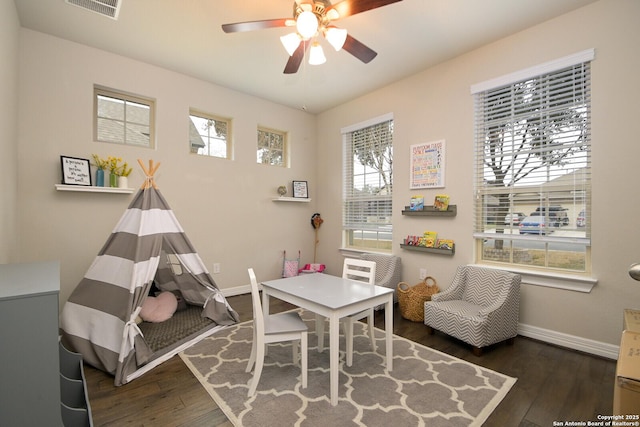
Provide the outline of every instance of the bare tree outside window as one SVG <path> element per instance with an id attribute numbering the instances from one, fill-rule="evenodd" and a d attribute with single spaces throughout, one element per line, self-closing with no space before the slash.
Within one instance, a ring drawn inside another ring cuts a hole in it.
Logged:
<path id="1" fill-rule="evenodd" d="M 344 243 L 346 247 L 391 251 L 392 232 L 393 156 L 393 120 L 385 120 L 383 122 L 350 131 L 344 135 L 345 142 L 344 177 L 344 206 L 343 217 Z"/>
<path id="2" fill-rule="evenodd" d="M 590 66 L 586 62 L 547 74 L 476 94 L 476 156 L 477 162 L 476 185 L 477 195 L 475 236 L 482 244 L 482 258 L 487 260 L 581 271 L 585 271 L 589 228 L 578 229 L 577 214 L 590 206 L 589 176 L 590 156 Z M 572 241 L 576 245 L 564 252 L 574 252 L 574 261 L 563 264 L 555 259 L 554 244 Z M 516 212 L 526 212 L 527 218 L 513 222 Z M 532 236 L 538 236 L 535 245 Z M 529 228 L 528 223 L 536 225 Z"/>
<path id="3" fill-rule="evenodd" d="M 279 166 L 286 166 L 286 133 L 284 132 L 267 129 L 263 128 L 259 128 L 257 132 L 257 163 Z"/>

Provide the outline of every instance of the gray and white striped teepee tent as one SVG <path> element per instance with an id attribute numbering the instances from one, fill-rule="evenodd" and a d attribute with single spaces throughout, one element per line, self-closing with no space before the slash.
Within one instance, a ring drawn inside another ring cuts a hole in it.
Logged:
<path id="1" fill-rule="evenodd" d="M 62 342 L 68 349 L 81 353 L 86 363 L 115 376 L 114 385 L 122 385 L 141 375 L 194 343 L 228 325 L 238 322 L 239 316 L 230 306 L 220 291 L 187 237 L 171 209 L 155 185 L 154 175 L 159 165 L 150 160 L 148 169 L 138 160 L 146 175 L 145 181 L 83 278 L 64 305 L 60 320 Z M 177 311 L 171 319 L 161 323 L 136 322 L 143 303 L 153 285 L 164 291 L 178 291 L 186 303 L 186 309 Z"/>

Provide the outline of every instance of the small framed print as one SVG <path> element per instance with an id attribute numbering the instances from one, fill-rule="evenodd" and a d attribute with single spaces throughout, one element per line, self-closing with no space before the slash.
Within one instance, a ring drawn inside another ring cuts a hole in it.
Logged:
<path id="1" fill-rule="evenodd" d="M 77 158 L 65 156 L 61 156 L 62 180 L 62 184 L 69 185 L 91 186 L 92 185 L 90 169 L 90 161 L 86 159 Z"/>
<path id="2" fill-rule="evenodd" d="M 292 188 L 293 186 L 293 197 L 296 198 L 308 198 L 308 186 L 307 181 L 293 181 Z"/>

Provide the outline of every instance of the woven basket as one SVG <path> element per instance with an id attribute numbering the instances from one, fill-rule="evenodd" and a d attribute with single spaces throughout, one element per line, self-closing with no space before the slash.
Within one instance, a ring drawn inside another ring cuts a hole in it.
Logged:
<path id="1" fill-rule="evenodd" d="M 424 303 L 431 300 L 432 295 L 440 291 L 434 277 L 428 276 L 421 282 L 412 287 L 405 282 L 400 282 L 397 287 L 398 301 L 401 315 L 405 319 L 416 322 L 424 322 Z"/>

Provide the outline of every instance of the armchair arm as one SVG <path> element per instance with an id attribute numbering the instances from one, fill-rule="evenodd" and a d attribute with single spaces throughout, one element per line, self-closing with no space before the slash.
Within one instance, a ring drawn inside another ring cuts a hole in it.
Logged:
<path id="1" fill-rule="evenodd" d="M 490 305 L 480 310 L 478 315 L 486 318 L 486 328 L 493 331 L 498 335 L 502 334 L 501 338 L 509 338 L 515 336 L 517 332 L 519 316 L 520 286 L 521 279 L 520 276 L 514 276 L 514 278 L 505 284 L 497 300 Z"/>
<path id="2" fill-rule="evenodd" d="M 466 282 L 466 274 L 463 266 L 457 268 L 457 270 L 452 282 L 450 286 L 436 294 L 432 295 L 432 301 L 440 301 L 461 300 L 463 296 Z"/>

